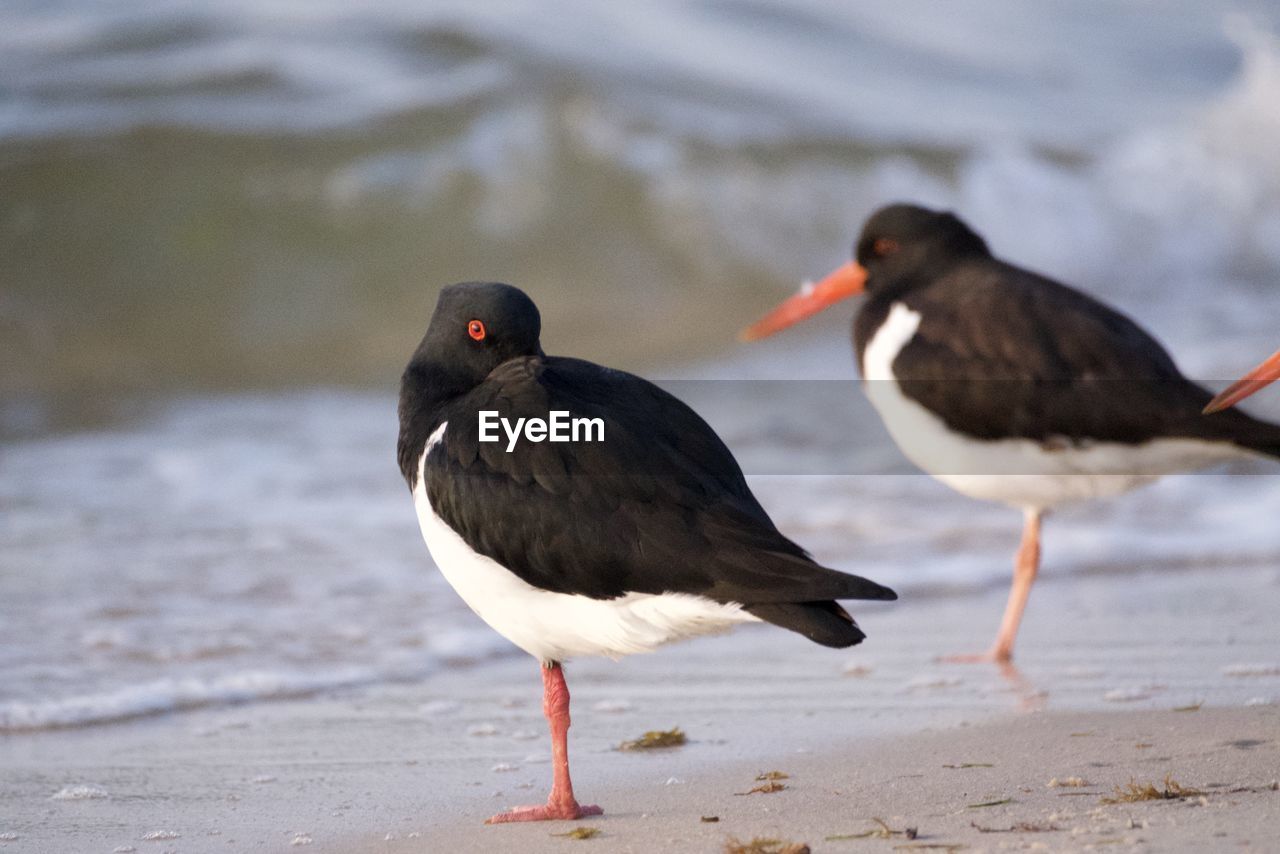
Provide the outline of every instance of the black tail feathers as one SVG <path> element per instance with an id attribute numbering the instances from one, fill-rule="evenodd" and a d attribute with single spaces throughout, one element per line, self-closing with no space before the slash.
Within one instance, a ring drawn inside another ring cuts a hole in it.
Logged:
<path id="1" fill-rule="evenodd" d="M 821 601 L 800 603 L 774 603 L 747 605 L 745 610 L 757 617 L 776 626 L 794 631 L 821 645 L 837 648 L 849 647 L 859 643 L 866 637 L 849 614 L 835 601 Z M 897 598 L 893 596 L 881 598 Z"/>
<path id="2" fill-rule="evenodd" d="M 1250 418 L 1248 429 L 1242 429 L 1234 439 L 1235 443 L 1256 453 L 1268 456 L 1274 459 L 1280 459 L 1280 426 Z"/>
<path id="3" fill-rule="evenodd" d="M 1199 418 L 1195 425 L 1196 438 L 1230 442 L 1255 453 L 1280 459 L 1280 425 L 1257 419 L 1238 409 L 1233 408 Z"/>

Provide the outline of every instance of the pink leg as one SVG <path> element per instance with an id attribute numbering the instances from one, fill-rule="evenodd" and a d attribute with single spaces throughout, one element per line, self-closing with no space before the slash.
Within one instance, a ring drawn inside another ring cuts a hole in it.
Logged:
<path id="1" fill-rule="evenodd" d="M 1025 512 L 1024 530 L 1020 546 L 1014 561 L 1014 570 L 1010 593 L 1000 628 L 992 647 L 985 653 L 977 655 L 960 655 L 944 657 L 944 661 L 961 663 L 980 662 L 1006 663 L 1011 661 L 1013 648 L 1032 585 L 1037 577 L 1040 561 L 1040 534 L 1042 511 L 1031 508 Z"/>
<path id="2" fill-rule="evenodd" d="M 522 821 L 557 820 L 575 820 L 587 816 L 604 814 L 599 806 L 577 804 L 574 795 L 569 771 L 567 737 L 570 721 L 569 707 L 570 699 L 562 668 L 558 662 L 542 667 L 544 690 L 544 714 L 548 722 L 552 740 L 553 786 L 546 805 L 521 806 L 487 819 L 486 824 Z"/>

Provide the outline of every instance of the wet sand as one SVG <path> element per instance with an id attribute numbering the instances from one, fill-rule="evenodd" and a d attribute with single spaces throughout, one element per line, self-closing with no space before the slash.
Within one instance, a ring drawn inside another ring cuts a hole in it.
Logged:
<path id="1" fill-rule="evenodd" d="M 462 823 L 436 828 L 426 846 L 420 839 L 370 840 L 359 851 L 564 851 L 574 839 L 554 835 L 587 826 L 601 833 L 581 843 L 587 851 L 719 851 L 731 841 L 774 840 L 781 844 L 807 845 L 814 851 L 952 850 L 1097 850 L 1160 851 L 1273 850 L 1280 816 L 1280 706 L 1195 711 L 1050 713 L 1008 718 L 978 726 L 834 745 L 830 750 L 688 771 L 688 778 L 670 786 L 595 786 L 613 810 L 605 817 L 548 826 L 469 827 Z M 1129 802 L 1122 799 L 1130 784 L 1151 785 L 1168 799 Z M 779 791 L 740 794 L 769 786 L 757 779 L 772 772 L 787 774 Z"/>
<path id="2" fill-rule="evenodd" d="M 967 851 L 1045 845 L 1051 850 L 1209 850 L 1245 844 L 1263 851 L 1280 823 L 1280 794 L 1266 787 L 1280 772 L 1280 580 L 1273 569 L 1224 568 L 1144 574 L 1046 578 L 1034 593 L 1015 674 L 991 667 L 936 664 L 936 653 L 979 648 L 996 627 L 1004 592 L 903 602 L 856 611 L 870 639 L 854 651 L 828 651 L 780 631 L 758 626 L 618 662 L 582 661 L 568 666 L 575 718 L 570 744 L 579 796 L 605 806 L 606 816 L 580 823 L 485 827 L 482 820 L 499 809 L 544 798 L 550 772 L 535 664 L 521 656 L 444 672 L 422 681 L 69 730 L 11 734 L 0 739 L 0 852 L 86 852 L 559 850 L 578 845 L 605 850 L 718 850 L 728 838 L 773 837 L 808 843 L 816 850 L 888 850 L 897 845 L 963 844 Z M 1131 780 L 1161 784 L 1166 776 L 1206 793 L 1181 800 L 1106 806 L 1100 800 Z M 686 747 L 650 753 L 619 753 L 614 746 L 647 730 L 676 726 L 689 735 Z M 897 830 L 917 827 L 919 839 L 826 840 L 873 830 L 875 817 Z M 790 774 L 779 793 L 742 795 L 769 769 Z M 585 842 L 554 836 L 581 823 L 604 835 Z M 1071 776 L 1092 784 L 1077 790 L 1046 785 Z M 973 823 L 994 831 L 1027 824 L 1040 830 L 983 833 Z"/>

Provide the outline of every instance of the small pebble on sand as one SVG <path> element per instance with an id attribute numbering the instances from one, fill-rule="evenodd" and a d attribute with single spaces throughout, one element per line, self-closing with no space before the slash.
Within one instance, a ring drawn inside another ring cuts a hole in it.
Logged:
<path id="1" fill-rule="evenodd" d="M 1052 778 L 1047 785 L 1049 788 L 1068 787 L 1087 787 L 1092 785 L 1080 777 L 1071 776 L 1073 777 L 1056 778 Z"/>

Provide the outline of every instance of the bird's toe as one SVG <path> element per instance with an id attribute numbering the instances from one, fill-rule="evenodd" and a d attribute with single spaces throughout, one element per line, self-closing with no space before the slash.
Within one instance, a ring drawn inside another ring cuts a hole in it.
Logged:
<path id="1" fill-rule="evenodd" d="M 490 817 L 485 823 L 492 824 L 533 821 L 566 820 L 575 820 L 588 816 L 603 815 L 603 809 L 595 805 L 581 805 L 572 800 L 568 802 L 550 802 L 546 804 L 515 807 L 510 810 Z"/>

